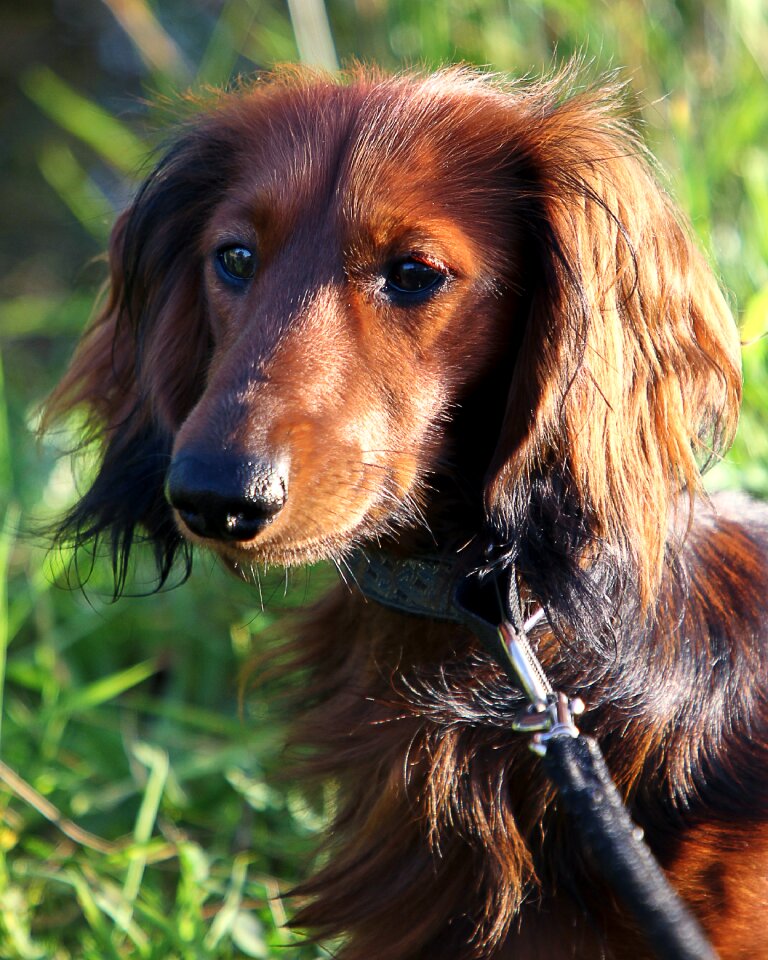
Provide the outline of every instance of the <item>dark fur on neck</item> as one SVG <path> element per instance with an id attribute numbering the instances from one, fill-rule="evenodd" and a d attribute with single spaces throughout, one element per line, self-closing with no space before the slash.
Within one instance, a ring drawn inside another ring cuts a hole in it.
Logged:
<path id="1" fill-rule="evenodd" d="M 311 750 L 304 774 L 334 778 L 339 789 L 330 863 L 297 892 L 306 902 L 295 922 L 323 937 L 350 936 L 339 955 L 346 960 L 498 955 L 526 904 L 579 889 L 593 913 L 605 913 L 605 901 L 576 842 L 563 823 L 552 792 L 523 739 L 510 731 L 510 719 L 523 703 L 519 692 L 462 628 L 388 611 L 385 630 L 382 610 L 339 587 L 311 616 L 296 646 L 298 665 L 311 673 L 310 701 L 305 687 L 293 739 Z M 755 640 L 762 630 L 759 597 L 768 591 L 766 513 L 738 501 L 721 504 L 722 516 L 707 515 L 702 504 L 682 552 L 670 557 L 657 608 L 645 624 L 624 617 L 608 643 L 599 635 L 575 634 L 567 646 L 548 629 L 534 638 L 553 683 L 588 703 L 582 727 L 600 740 L 614 777 L 662 862 L 672 866 L 689 830 L 703 819 L 765 821 L 768 801 L 758 782 L 766 757 L 765 667 Z M 750 512 L 750 532 L 724 514 Z M 627 930 L 615 914 L 603 927 Z M 610 941 L 602 945 L 608 956 L 623 956 Z M 469 936 L 471 955 L 458 946 Z"/>

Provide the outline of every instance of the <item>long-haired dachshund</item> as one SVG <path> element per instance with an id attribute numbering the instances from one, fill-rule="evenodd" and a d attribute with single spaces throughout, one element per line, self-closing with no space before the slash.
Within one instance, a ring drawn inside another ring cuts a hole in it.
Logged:
<path id="1" fill-rule="evenodd" d="M 525 609 L 545 611 L 532 640 L 555 686 L 587 702 L 582 726 L 599 740 L 618 786 L 671 880 L 699 918 L 723 958 L 768 958 L 768 755 L 767 706 L 768 512 L 740 497 L 707 499 L 699 475 L 731 438 L 740 398 L 739 341 L 728 307 L 689 230 L 655 179 L 646 153 L 622 116 L 620 89 L 581 84 L 573 70 L 537 83 L 509 85 L 467 70 L 389 77 L 361 68 L 342 81 L 291 69 L 220 98 L 184 127 L 113 229 L 110 294 L 49 404 L 48 422 L 82 406 L 102 453 L 100 471 L 61 529 L 78 544 L 107 537 L 120 586 L 136 539 L 152 541 L 162 578 L 191 545 L 209 548 L 245 577 L 264 564 L 294 565 L 333 559 L 347 580 L 307 614 L 294 642 L 292 663 L 305 679 L 293 737 L 304 749 L 306 778 L 332 778 L 339 790 L 325 865 L 301 887 L 297 924 L 320 937 L 341 937 L 340 960 L 647 958 L 643 936 L 595 873 L 526 742 L 509 728 L 522 696 L 469 630 L 441 615 L 449 580 L 484 564 L 515 571 Z M 363 594 L 366 565 L 406 596 L 400 610 Z"/>

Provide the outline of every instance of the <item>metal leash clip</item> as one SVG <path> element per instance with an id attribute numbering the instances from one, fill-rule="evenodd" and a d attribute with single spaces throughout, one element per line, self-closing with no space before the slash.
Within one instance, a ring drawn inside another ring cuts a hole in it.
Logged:
<path id="1" fill-rule="evenodd" d="M 511 725 L 514 731 L 534 734 L 529 748 L 541 757 L 546 754 L 548 740 L 561 736 L 579 737 L 579 732 L 573 718 L 583 713 L 585 708 L 583 701 L 579 698 L 569 699 L 561 692 L 554 691 L 538 659 L 531 648 L 527 635 L 544 614 L 542 609 L 530 617 L 519 631 L 506 621 L 501 623 L 498 629 L 504 650 L 530 704 L 520 712 Z"/>

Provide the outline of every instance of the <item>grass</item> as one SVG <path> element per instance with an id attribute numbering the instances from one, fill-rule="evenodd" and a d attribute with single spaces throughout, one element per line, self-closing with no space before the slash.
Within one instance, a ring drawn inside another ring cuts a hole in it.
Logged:
<path id="1" fill-rule="evenodd" d="M 239 702 L 237 676 L 251 650 L 251 637 L 274 619 L 246 606 L 254 597 L 242 596 L 242 620 L 231 625 L 232 591 L 222 576 L 204 570 L 180 591 L 149 599 L 127 598 L 113 605 L 69 593 L 66 607 L 50 579 L 31 567 L 22 584 L 16 575 L 6 617 L 9 654 L 0 780 L 4 783 L 0 878 L 0 927 L 4 935 L 2 955 L 27 958 L 196 957 L 272 956 L 277 947 L 292 947 L 291 957 L 315 957 L 284 929 L 283 891 L 309 850 L 317 818 L 294 792 L 275 788 L 281 765 L 279 725 L 259 700 Z M 290 605 L 276 576 L 265 581 L 264 591 L 281 593 L 279 606 Z M 218 610 L 211 610 L 211 590 L 222 594 Z"/>
<path id="2" fill-rule="evenodd" d="M 111 604 L 109 572 L 97 562 L 86 594 L 66 589 L 67 557 L 52 555 L 24 531 L 63 508 L 75 494 L 69 463 L 58 454 L 61 439 L 34 447 L 34 409 L 86 320 L 103 267 L 85 268 L 74 281 L 45 269 L 55 252 L 40 248 L 31 280 L 0 300 L 0 328 L 4 377 L 0 376 L 0 695 L 3 699 L 0 743 L 0 956 L 25 960 L 102 960 L 108 958 L 320 957 L 327 954 L 287 930 L 285 892 L 306 867 L 323 814 L 282 781 L 281 724 L 258 687 L 241 699 L 237 679 L 254 650 L 281 637 L 281 614 L 318 592 L 328 573 L 297 574 L 287 594 L 280 572 L 264 579 L 265 612 L 253 592 L 229 579 L 203 557 L 185 587 L 146 597 L 150 576 L 140 563 L 132 580 L 134 595 Z M 322 4 L 309 5 L 320 19 L 304 23 L 306 4 L 228 0 L 212 22 L 206 7 L 136 0 L 112 6 L 150 93 L 228 81 L 233 74 L 299 56 L 324 62 L 356 56 L 391 66 L 464 60 L 522 74 L 579 51 L 599 69 L 626 64 L 649 142 L 670 173 L 670 184 L 715 258 L 744 317 L 746 386 L 743 425 L 733 452 L 713 473 L 712 485 L 738 485 L 762 495 L 768 493 L 767 342 L 760 338 L 768 326 L 768 115 L 764 65 L 768 60 L 768 30 L 764 10 L 746 0 L 695 5 L 669 0 L 634 2 L 451 0 L 439 5 L 415 0 L 326 4 L 330 33 L 323 34 Z M 152 108 L 119 109 L 77 85 L 62 66 L 40 62 L 23 68 L 18 87 L 43 131 L 30 145 L 50 209 L 66 220 L 72 244 L 86 256 L 105 245 L 110 221 L 129 192 L 155 138 Z"/>

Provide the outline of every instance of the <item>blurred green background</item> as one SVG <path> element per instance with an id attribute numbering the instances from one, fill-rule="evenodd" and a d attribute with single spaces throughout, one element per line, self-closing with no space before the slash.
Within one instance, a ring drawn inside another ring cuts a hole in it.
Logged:
<path id="1" fill-rule="evenodd" d="M 199 559 L 192 583 L 181 589 L 109 603 L 110 575 L 97 563 L 87 594 L 66 590 L 66 557 L 50 556 L 28 531 L 72 499 L 75 487 L 61 436 L 37 445 L 33 435 L 37 405 L 56 380 L 86 319 L 106 267 L 101 257 L 115 213 L 127 203 L 168 115 L 151 104 L 160 97 L 298 59 L 330 68 L 355 58 L 394 68 L 465 61 L 516 74 L 534 73 L 579 51 L 601 68 L 625 67 L 649 144 L 668 172 L 669 184 L 716 263 L 744 324 L 746 403 L 737 443 L 709 481 L 768 495 L 768 356 L 762 335 L 768 325 L 768 14 L 761 0 L 508 0 L 327 0 L 81 0 L 27 0 L 3 7 L 0 35 L 0 348 L 0 697 L 0 955 L 4 958 L 211 958 L 327 955 L 285 930 L 283 894 L 308 859 L 322 812 L 322 797 L 312 807 L 280 779 L 280 727 L 259 691 L 238 697 L 238 674 L 253 648 L 276 636 L 278 614 L 318 591 L 328 573 L 296 574 L 286 590 L 282 575 L 266 578 L 266 613 L 251 590 L 228 579 L 206 558 Z M 145 589 L 141 566 L 133 583 L 135 594 Z"/>

